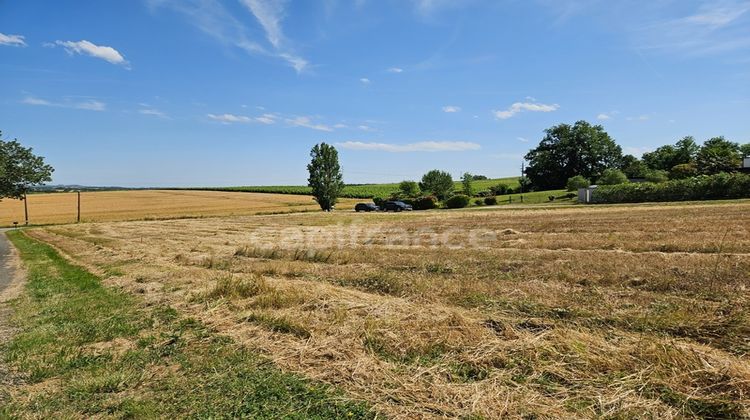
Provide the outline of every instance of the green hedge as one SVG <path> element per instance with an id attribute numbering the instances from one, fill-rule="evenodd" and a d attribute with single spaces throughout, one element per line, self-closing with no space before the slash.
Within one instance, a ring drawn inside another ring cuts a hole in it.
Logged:
<path id="1" fill-rule="evenodd" d="M 623 203 L 701 200 L 750 198 L 750 175 L 739 173 L 721 173 L 716 175 L 696 177 L 659 183 L 633 183 L 605 186 L 601 186 L 594 190 L 592 200 L 596 203 Z"/>

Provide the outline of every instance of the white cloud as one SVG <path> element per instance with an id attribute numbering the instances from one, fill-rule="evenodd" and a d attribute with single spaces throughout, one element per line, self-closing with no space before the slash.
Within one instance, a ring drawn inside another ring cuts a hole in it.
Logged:
<path id="1" fill-rule="evenodd" d="M 38 98 L 32 97 L 25 97 L 21 102 L 28 105 L 50 106 L 54 105 L 50 102 L 46 100 Z"/>
<path id="2" fill-rule="evenodd" d="M 638 115 L 640 116 L 631 117 L 627 117 L 627 120 L 630 121 L 646 121 L 650 120 L 650 116 L 648 115 Z"/>
<path id="3" fill-rule="evenodd" d="M 152 10 L 162 7 L 169 8 L 186 16 L 188 22 L 197 27 L 202 31 L 220 42 L 240 49 L 251 55 L 260 55 L 274 57 L 283 60 L 298 73 L 305 71 L 309 65 L 308 61 L 294 53 L 289 47 L 283 33 L 282 22 L 284 15 L 284 2 L 279 0 L 241 0 L 242 4 L 252 13 L 265 32 L 266 38 L 271 46 L 267 48 L 254 40 L 249 35 L 252 31 L 243 23 L 244 19 L 238 19 L 224 7 L 220 0 L 145 0 Z"/>
<path id="4" fill-rule="evenodd" d="M 333 125 L 333 127 L 337 129 L 347 128 L 348 126 L 345 124 L 341 123 L 338 123 Z"/>
<path id="5" fill-rule="evenodd" d="M 90 100 L 82 102 L 76 103 L 71 107 L 78 109 L 94 111 L 104 111 L 106 108 L 106 104 L 102 102 L 94 100 Z"/>
<path id="6" fill-rule="evenodd" d="M 510 106 L 507 110 L 499 111 L 492 111 L 497 119 L 507 119 L 512 117 L 519 113 L 527 111 L 530 112 L 552 112 L 558 110 L 560 105 L 554 104 L 549 105 L 537 103 L 523 102 L 516 102 Z"/>
<path id="7" fill-rule="evenodd" d="M 277 52 L 278 56 L 286 61 L 299 73 L 305 70 L 309 63 L 305 59 L 290 52 L 285 49 L 285 38 L 281 24 L 285 13 L 285 0 L 240 0 L 243 5 L 252 13 L 265 31 L 267 40 Z"/>
<path id="8" fill-rule="evenodd" d="M 455 106 L 444 106 L 443 108 L 442 106 L 442 111 L 446 113 L 456 113 L 461 111 L 461 107 Z"/>
<path id="9" fill-rule="evenodd" d="M 152 116 L 164 119 L 167 119 L 168 117 L 165 113 L 159 110 L 152 108 L 144 108 L 146 109 L 141 109 L 137 112 L 143 115 Z"/>
<path id="10" fill-rule="evenodd" d="M 226 114 L 218 114 L 218 115 L 208 113 L 207 117 L 213 120 L 218 121 L 225 124 L 236 123 L 248 123 L 252 121 L 250 117 L 225 113 Z"/>
<path id="11" fill-rule="evenodd" d="M 369 84 L 371 83 L 370 79 L 366 78 L 360 78 L 359 81 L 364 84 Z"/>
<path id="12" fill-rule="evenodd" d="M 112 64 L 121 65 L 127 68 L 129 67 L 128 61 L 114 48 L 107 46 L 100 46 L 92 43 L 86 40 L 76 41 L 63 41 L 57 40 L 54 44 L 64 47 L 69 54 L 83 54 L 104 60 Z"/>
<path id="13" fill-rule="evenodd" d="M 275 124 L 277 119 L 276 115 L 272 114 L 264 114 L 259 117 L 256 117 L 255 120 L 260 123 L 268 125 Z"/>
<path id="14" fill-rule="evenodd" d="M 75 109 L 94 111 L 106 111 L 106 104 L 100 101 L 94 100 L 87 100 L 78 102 L 67 100 L 60 102 L 54 102 L 44 99 L 28 96 L 23 99 L 20 103 L 36 106 L 44 106 Z"/>
<path id="15" fill-rule="evenodd" d="M 241 3 L 247 7 L 256 18 L 263 28 L 266 33 L 267 40 L 276 48 L 279 48 L 282 42 L 284 37 L 281 25 L 281 22 L 284 16 L 284 0 L 241 0 Z"/>
<path id="16" fill-rule="evenodd" d="M 391 152 L 397 153 L 402 152 L 453 152 L 478 150 L 482 147 L 476 143 L 460 141 L 428 141 L 406 144 L 378 143 L 374 142 L 346 141 L 347 142 L 337 143 L 339 147 L 352 150 L 361 150 Z"/>
<path id="17" fill-rule="evenodd" d="M 359 125 L 356 127 L 360 130 L 365 131 L 373 131 L 375 130 L 371 127 L 366 125 Z"/>
<path id="18" fill-rule="evenodd" d="M 605 113 L 599 113 L 596 118 L 603 121 L 606 120 L 610 120 L 612 117 L 609 115 Z"/>
<path id="19" fill-rule="evenodd" d="M 634 31 L 639 48 L 682 54 L 688 56 L 698 56 L 719 53 L 723 53 L 750 48 L 750 34 L 747 16 L 750 9 L 750 2 L 743 0 L 709 0 L 703 2 L 690 14 L 677 18 L 653 20 L 650 24 L 637 26 Z"/>
<path id="20" fill-rule="evenodd" d="M 450 8 L 457 8 L 465 5 L 471 2 L 471 0 L 412 0 L 416 10 L 420 15 L 427 16 L 431 15 L 441 10 L 444 10 Z"/>
<path id="21" fill-rule="evenodd" d="M 390 73 L 402 73 L 404 69 L 396 67 L 390 67 L 392 68 L 388 68 L 386 71 Z"/>
<path id="22" fill-rule="evenodd" d="M 521 142 L 525 143 L 529 142 L 529 140 L 523 137 L 517 137 L 517 140 Z"/>
<path id="23" fill-rule="evenodd" d="M 25 37 L 20 35 L 7 35 L 0 32 L 0 45 L 23 47 L 27 46 L 25 41 Z"/>
<path id="24" fill-rule="evenodd" d="M 333 131 L 333 128 L 323 124 L 313 122 L 312 118 L 305 116 L 298 116 L 294 118 L 286 119 L 287 123 L 293 126 L 309 128 L 314 130 L 330 132 Z"/>

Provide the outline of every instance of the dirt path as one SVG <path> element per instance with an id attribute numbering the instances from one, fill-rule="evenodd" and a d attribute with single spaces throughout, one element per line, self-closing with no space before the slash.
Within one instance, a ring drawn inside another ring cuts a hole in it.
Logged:
<path id="1" fill-rule="evenodd" d="M 20 292 L 21 276 L 17 254 L 10 242 L 7 238 L 5 232 L 9 229 L 0 229 L 0 349 L 12 337 L 14 330 L 10 320 L 11 310 L 7 303 L 11 299 L 15 297 Z M 2 405 L 12 385 L 16 385 L 20 382 L 20 378 L 7 368 L 0 357 L 0 405 Z"/>
<path id="2" fill-rule="evenodd" d="M 12 250 L 12 246 L 4 233 L 9 229 L 0 229 L 0 297 L 4 291 L 11 283 L 15 275 L 15 258 Z"/>

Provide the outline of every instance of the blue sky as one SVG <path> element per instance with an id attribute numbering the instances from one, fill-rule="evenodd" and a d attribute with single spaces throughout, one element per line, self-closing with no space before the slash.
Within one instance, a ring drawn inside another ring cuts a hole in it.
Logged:
<path id="1" fill-rule="evenodd" d="M 305 184 L 309 148 L 320 140 L 338 145 L 346 182 L 359 183 L 417 179 L 430 168 L 445 169 L 457 176 L 466 171 L 494 177 L 518 174 L 522 156 L 542 138 L 545 127 L 582 119 L 602 124 L 627 153 L 639 154 L 691 134 L 701 141 L 718 134 L 741 143 L 750 142 L 750 0 L 690 0 L 352 0 L 286 1 L 278 0 L 12 1 L 0 1 L 0 128 L 6 138 L 17 137 L 55 165 L 54 183 L 133 186 L 189 186 Z"/>

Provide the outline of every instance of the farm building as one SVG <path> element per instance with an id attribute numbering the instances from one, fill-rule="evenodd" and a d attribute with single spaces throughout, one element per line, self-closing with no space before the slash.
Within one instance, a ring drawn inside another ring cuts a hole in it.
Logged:
<path id="1" fill-rule="evenodd" d="M 592 202 L 592 198 L 593 192 L 598 186 L 596 185 L 592 185 L 586 188 L 579 188 L 578 191 L 578 202 L 581 203 L 585 203 L 587 204 Z"/>

